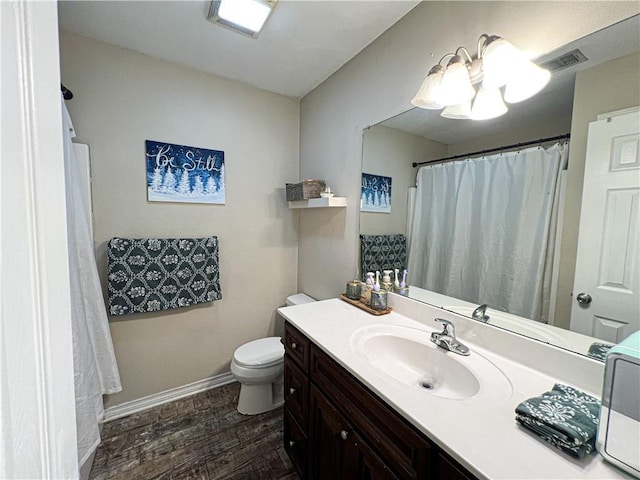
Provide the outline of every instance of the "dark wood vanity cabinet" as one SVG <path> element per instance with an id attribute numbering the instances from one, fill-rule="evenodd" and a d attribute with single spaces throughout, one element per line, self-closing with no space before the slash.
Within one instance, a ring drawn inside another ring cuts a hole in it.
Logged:
<path id="1" fill-rule="evenodd" d="M 312 385 L 310 396 L 310 420 L 309 431 L 312 439 L 313 451 L 309 457 L 309 464 L 308 477 L 312 479 L 359 480 L 373 479 L 388 480 L 398 479 L 387 466 L 359 435 L 341 413 L 316 387 Z"/>
<path id="2" fill-rule="evenodd" d="M 343 368 L 290 324 L 286 322 L 284 377 L 285 398 L 284 419 L 284 446 L 302 478 L 317 480 L 360 480 L 425 479 L 470 480 L 473 476 L 433 445 L 430 441 Z"/>

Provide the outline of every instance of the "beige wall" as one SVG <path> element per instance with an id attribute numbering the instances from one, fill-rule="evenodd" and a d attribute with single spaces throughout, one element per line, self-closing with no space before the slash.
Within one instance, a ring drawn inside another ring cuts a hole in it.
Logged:
<path id="1" fill-rule="evenodd" d="M 360 167 L 363 128 L 407 110 L 428 69 L 444 54 L 462 45 L 473 49 L 481 32 L 496 33 L 537 55 L 549 52 L 569 42 L 637 13 L 639 9 L 637 2 L 423 2 L 301 101 L 300 170 L 301 178 L 325 178 L 336 192 L 349 198 L 349 206 L 345 209 L 327 209 L 300 216 L 299 235 L 299 288 L 318 299 L 332 297 L 340 293 L 346 280 L 354 276 L 357 267 L 358 243 Z"/>
<path id="2" fill-rule="evenodd" d="M 408 188 L 416 185 L 416 173 L 417 169 L 412 166 L 412 162 L 419 162 L 431 158 L 437 158 L 446 155 L 446 145 L 390 128 L 378 125 L 365 130 L 363 136 L 363 152 L 362 171 L 373 174 L 387 176 L 392 178 L 392 206 L 390 214 L 382 213 L 360 212 L 360 234 L 394 234 L 401 233 L 406 234 L 406 224 Z"/>
<path id="3" fill-rule="evenodd" d="M 70 34 L 61 32 L 61 79 L 74 93 L 74 99 L 67 103 L 80 141 L 90 145 L 96 245 L 101 278 L 105 279 L 105 244 L 111 237 L 189 237 L 215 235 L 219 237 L 222 301 L 161 313 L 112 317 L 110 323 L 124 391 L 107 399 L 107 407 L 228 371 L 234 348 L 247 341 L 274 333 L 275 309 L 283 304 L 286 296 L 296 292 L 297 251 L 297 215 L 288 210 L 283 191 L 284 183 L 298 180 L 299 101 Z M 224 150 L 226 161 L 226 205 L 151 203 L 146 200 L 145 139 Z"/>
<path id="4" fill-rule="evenodd" d="M 556 306 L 556 325 L 567 328 L 569 326 L 576 258 L 579 224 L 580 207 L 583 193 L 582 187 L 588 128 L 590 122 L 597 120 L 597 115 L 640 105 L 640 53 L 635 53 L 605 63 L 578 73 L 576 77 L 571 132 L 571 144 L 569 158 L 561 248 L 559 285 Z"/>
<path id="5" fill-rule="evenodd" d="M 452 156 L 492 148 L 503 145 L 506 145 L 560 135 L 570 132 L 571 122 L 571 113 L 570 111 L 564 116 L 556 116 L 552 118 L 539 119 L 534 117 L 529 124 L 520 128 L 505 130 L 496 134 L 488 135 L 468 141 L 449 144 L 447 155 Z"/>

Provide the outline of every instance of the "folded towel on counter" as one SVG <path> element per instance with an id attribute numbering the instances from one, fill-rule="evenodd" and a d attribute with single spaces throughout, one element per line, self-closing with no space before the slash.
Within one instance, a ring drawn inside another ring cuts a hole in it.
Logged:
<path id="1" fill-rule="evenodd" d="M 595 449 L 595 440 L 599 419 L 600 401 L 592 396 L 568 386 L 556 383 L 551 391 L 545 393 L 540 396 L 529 399 L 519 404 L 516 408 L 516 420 L 524 427 L 532 431 L 548 442 L 566 453 L 580 459 Z"/>
<path id="2" fill-rule="evenodd" d="M 114 238 L 108 242 L 108 295 L 109 311 L 111 315 L 120 315 L 178 308 L 205 302 L 210 302 L 221 298 L 218 262 L 218 238 L 213 236 L 204 238 L 186 238 L 168 239 L 150 238 L 136 239 Z"/>
<path id="3" fill-rule="evenodd" d="M 606 358 L 608 352 L 614 345 L 606 343 L 595 342 L 591 344 L 587 353 L 587 356 L 604 362 Z"/>

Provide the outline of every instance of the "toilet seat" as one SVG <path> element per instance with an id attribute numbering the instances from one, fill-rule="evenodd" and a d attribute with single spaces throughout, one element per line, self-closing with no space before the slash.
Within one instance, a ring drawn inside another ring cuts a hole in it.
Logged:
<path id="1" fill-rule="evenodd" d="M 284 346 L 282 345 L 280 337 L 268 337 L 249 342 L 237 348 L 234 353 L 233 359 L 236 364 L 240 366 L 259 369 L 270 367 L 283 361 L 284 353 Z"/>

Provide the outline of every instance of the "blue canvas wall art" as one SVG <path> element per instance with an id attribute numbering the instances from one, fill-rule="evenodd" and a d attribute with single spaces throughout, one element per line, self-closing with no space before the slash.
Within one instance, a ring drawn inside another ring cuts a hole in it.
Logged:
<path id="1" fill-rule="evenodd" d="M 361 212 L 391 213 L 391 192 L 392 178 L 373 174 L 362 173 L 361 200 Z"/>
<path id="2" fill-rule="evenodd" d="M 216 150 L 146 140 L 146 165 L 148 200 L 159 202 L 205 203 L 212 204 L 225 204 L 225 171 L 224 152 Z"/>

